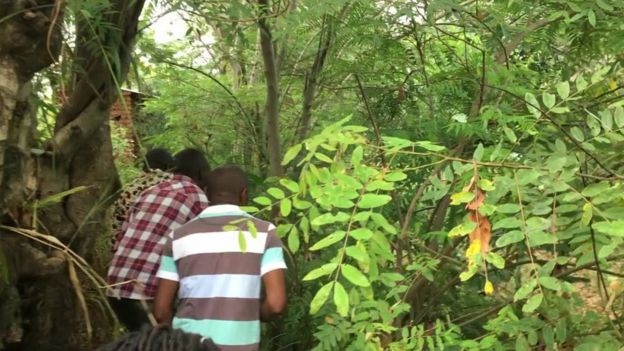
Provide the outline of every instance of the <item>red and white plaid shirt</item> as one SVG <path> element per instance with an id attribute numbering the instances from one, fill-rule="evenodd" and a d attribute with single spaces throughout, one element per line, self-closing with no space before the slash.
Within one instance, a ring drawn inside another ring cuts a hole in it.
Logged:
<path id="1" fill-rule="evenodd" d="M 123 236 L 117 245 L 108 274 L 108 283 L 112 286 L 107 295 L 124 298 L 149 300 L 155 298 L 156 286 L 156 274 L 159 268 L 163 246 L 166 240 L 166 234 L 176 229 L 197 216 L 202 210 L 208 206 L 208 199 L 202 190 L 188 177 L 180 175 L 174 175 L 171 179 L 162 182 L 142 192 L 135 201 L 122 227 Z"/>

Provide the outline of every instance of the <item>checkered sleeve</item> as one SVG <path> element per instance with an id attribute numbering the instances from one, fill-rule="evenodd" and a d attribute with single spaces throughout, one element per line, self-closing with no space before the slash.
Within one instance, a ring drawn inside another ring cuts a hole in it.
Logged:
<path id="1" fill-rule="evenodd" d="M 186 215 L 186 219 L 185 222 L 195 218 L 207 207 L 209 203 L 207 197 L 204 192 L 200 189 L 195 186 L 187 190 L 186 196 L 182 206 L 184 210 L 181 210 L 182 214 Z"/>
<path id="2" fill-rule="evenodd" d="M 271 224 L 268 231 L 267 236 L 265 248 L 261 261 L 261 276 L 266 275 L 265 274 L 278 269 L 286 269 L 287 267 L 283 255 L 282 243 L 277 235 L 275 226 Z"/>
<path id="3" fill-rule="evenodd" d="M 170 232 L 167 238 L 167 240 L 163 248 L 163 252 L 159 269 L 157 276 L 158 278 L 168 280 L 175 281 L 179 281 L 179 277 L 176 264 L 174 259 L 172 241 L 173 243 L 173 232 Z"/>

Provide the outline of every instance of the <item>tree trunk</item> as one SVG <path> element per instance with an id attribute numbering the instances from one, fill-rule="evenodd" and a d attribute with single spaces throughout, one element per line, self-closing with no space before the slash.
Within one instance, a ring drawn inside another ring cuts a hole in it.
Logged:
<path id="1" fill-rule="evenodd" d="M 263 59 L 267 90 L 266 105 L 265 104 L 269 162 L 270 166 L 269 173 L 272 176 L 279 176 L 282 174 L 281 157 L 281 149 L 279 119 L 279 81 L 271 32 L 268 24 L 267 17 L 269 13 L 269 9 L 268 0 L 258 0 L 260 7 L 260 17 L 258 21 L 258 25 L 260 30 L 260 37 L 261 51 Z"/>
<path id="2" fill-rule="evenodd" d="M 76 40 L 71 94 L 57 116 L 54 136 L 40 157 L 33 159 L 30 154 L 35 116 L 29 101 L 31 94 L 29 81 L 34 74 L 52 63 L 60 51 L 62 12 L 58 1 L 16 1 L 10 8 L 0 7 L 0 17 L 7 20 L 0 23 L 0 95 L 0 210 L 3 225 L 29 227 L 29 207 L 23 203 L 29 196 L 28 189 L 36 186 L 37 191 L 29 194 L 42 199 L 83 185 L 87 188 L 47 207 L 35 209 L 38 220 L 34 227 L 56 238 L 87 259 L 93 256 L 95 239 L 109 231 L 106 210 L 118 181 L 114 165 L 108 120 L 109 110 L 127 73 L 143 0 L 114 0 L 99 13 L 90 13 L 89 19 L 76 15 Z M 11 274 L 12 286 L 1 291 L 19 293 L 19 309 L 24 328 L 21 350 L 92 350 L 92 344 L 107 341 L 112 335 L 112 319 L 106 315 L 97 290 L 88 290 L 79 282 L 71 279 L 67 264 L 54 250 L 3 232 L 0 236 L 0 247 L 6 254 L 4 260 L 21 262 Z M 101 325 L 94 325 L 93 339 L 87 329 L 85 311 L 76 294 L 76 289 L 83 291 L 87 308 L 92 320 L 101 321 Z M 0 314 L 0 327 L 6 324 Z M 50 23 L 58 24 L 50 32 Z M 36 178 L 29 177 L 32 168 Z M 24 15 L 9 16 L 16 13 Z"/>

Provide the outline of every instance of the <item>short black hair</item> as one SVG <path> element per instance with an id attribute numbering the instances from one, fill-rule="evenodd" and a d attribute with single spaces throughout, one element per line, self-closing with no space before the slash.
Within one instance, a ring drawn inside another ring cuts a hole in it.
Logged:
<path id="1" fill-rule="evenodd" d="M 175 155 L 175 164 L 174 171 L 175 173 L 187 176 L 191 178 L 199 185 L 203 188 L 206 184 L 207 179 L 210 172 L 210 166 L 204 154 L 200 150 L 189 148 L 180 152 Z"/>
<path id="2" fill-rule="evenodd" d="M 159 169 L 163 171 L 167 171 L 172 169 L 174 165 L 174 159 L 171 153 L 167 150 L 163 148 L 154 148 L 147 152 L 145 156 L 144 171 L 147 171 L 151 169 Z"/>
<path id="3" fill-rule="evenodd" d="M 120 339 L 97 349 L 97 351 L 219 351 L 219 347 L 210 340 L 202 340 L 201 336 L 197 334 L 190 334 L 178 329 L 173 329 L 168 326 L 162 325 L 154 327 L 145 327 L 141 330 L 127 334 Z"/>
<path id="4" fill-rule="evenodd" d="M 210 196 L 222 195 L 239 196 L 242 190 L 248 187 L 248 178 L 244 171 L 239 167 L 235 165 L 226 165 L 217 168 L 212 171 L 208 177 L 207 190 Z"/>

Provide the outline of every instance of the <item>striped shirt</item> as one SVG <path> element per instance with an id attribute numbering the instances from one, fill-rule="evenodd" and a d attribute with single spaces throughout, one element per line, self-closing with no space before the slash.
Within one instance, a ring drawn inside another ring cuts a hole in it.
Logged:
<path id="1" fill-rule="evenodd" d="M 235 205 L 219 205 L 206 208 L 196 219 L 173 231 L 169 240 L 165 245 L 160 269 L 157 276 L 162 279 L 179 281 L 179 303 L 173 323 L 173 327 L 210 338 L 224 351 L 255 351 L 259 349 L 260 335 L 260 314 L 261 276 L 274 270 L 286 268 L 281 241 L 277 236 L 274 224 L 252 217 Z"/>

